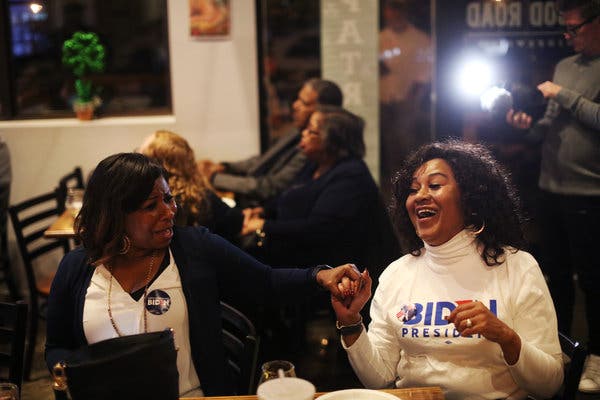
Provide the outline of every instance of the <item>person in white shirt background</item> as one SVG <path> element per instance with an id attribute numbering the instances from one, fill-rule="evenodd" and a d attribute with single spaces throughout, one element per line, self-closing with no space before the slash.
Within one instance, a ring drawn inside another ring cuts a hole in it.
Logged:
<path id="1" fill-rule="evenodd" d="M 425 145 L 409 156 L 395 180 L 395 206 L 400 236 L 409 254 L 390 264 L 380 277 L 370 310 L 372 321 L 367 332 L 359 315 L 371 293 L 371 278 L 363 272 L 365 286 L 349 301 L 332 300 L 342 341 L 354 370 L 363 384 L 369 388 L 424 386 L 440 386 L 448 399 L 524 399 L 529 395 L 542 398 L 551 397 L 559 388 L 564 377 L 556 314 L 546 283 L 536 260 L 525 251 L 517 196 L 506 173 L 485 147 L 453 140 Z"/>

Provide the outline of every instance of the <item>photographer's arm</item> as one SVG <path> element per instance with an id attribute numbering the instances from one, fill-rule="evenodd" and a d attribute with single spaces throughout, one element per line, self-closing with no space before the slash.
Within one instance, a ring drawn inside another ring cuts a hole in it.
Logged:
<path id="1" fill-rule="evenodd" d="M 600 131 L 600 104 L 584 97 L 581 94 L 569 89 L 562 87 L 557 93 L 554 99 L 560 106 L 570 111 L 574 118 L 575 118 L 586 126 L 597 131 Z"/>

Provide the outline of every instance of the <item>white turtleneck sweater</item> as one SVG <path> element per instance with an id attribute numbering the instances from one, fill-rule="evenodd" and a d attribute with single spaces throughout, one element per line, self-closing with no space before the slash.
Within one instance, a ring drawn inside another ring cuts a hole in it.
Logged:
<path id="1" fill-rule="evenodd" d="M 447 399 L 524 399 L 528 394 L 541 397 L 549 397 L 557 391 L 563 379 L 563 368 L 554 307 L 543 276 L 534 258 L 523 250 L 513 253 L 507 249 L 505 262 L 498 266 L 488 267 L 481 259 L 475 238 L 466 231 L 462 231 L 445 244 L 435 247 L 426 245 L 419 257 L 407 255 L 392 263 L 382 274 L 370 309 L 372 320 L 367 331 L 363 330 L 356 342 L 346 349 L 353 368 L 364 385 L 369 388 L 429 386 L 440 386 L 444 391 Z M 444 319 L 461 301 L 480 300 L 520 336 L 522 345 L 518 362 L 511 366 L 506 363 L 500 346 L 480 336 L 460 337 L 454 326 Z"/>

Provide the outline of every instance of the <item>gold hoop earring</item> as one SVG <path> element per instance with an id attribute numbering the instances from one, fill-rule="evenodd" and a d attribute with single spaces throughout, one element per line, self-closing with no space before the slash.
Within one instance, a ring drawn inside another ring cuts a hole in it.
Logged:
<path id="1" fill-rule="evenodd" d="M 474 229 L 474 225 L 471 229 L 474 236 L 477 236 L 483 232 L 486 226 L 485 222 L 484 220 L 480 228 L 476 230 Z"/>
<path id="2" fill-rule="evenodd" d="M 122 241 L 123 242 L 119 254 L 123 255 L 128 253 L 131 247 L 131 242 L 127 235 L 124 235 Z"/>

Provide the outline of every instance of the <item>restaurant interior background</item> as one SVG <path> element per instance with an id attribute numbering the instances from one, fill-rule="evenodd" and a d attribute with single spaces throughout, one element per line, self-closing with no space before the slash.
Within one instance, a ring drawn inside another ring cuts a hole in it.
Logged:
<path id="1" fill-rule="evenodd" d="M 11 151 L 13 177 L 10 202 L 15 203 L 55 188 L 58 178 L 79 165 L 86 175 L 106 155 L 136 149 L 144 137 L 158 129 L 169 129 L 186 137 L 200 159 L 233 160 L 255 155 L 289 127 L 292 103 L 301 84 L 308 78 L 321 75 L 340 83 L 346 94 L 346 106 L 367 119 L 367 163 L 389 199 L 390 179 L 405 154 L 422 143 L 452 135 L 487 142 L 513 172 L 529 210 L 533 212 L 536 194 L 538 151 L 491 114 L 481 110 L 479 94 L 484 86 L 501 85 L 519 95 L 520 105 L 539 116 L 544 104 L 535 97 L 535 85 L 551 77 L 553 64 L 570 52 L 562 37 L 560 23 L 551 1 L 389 0 L 399 7 L 388 11 L 383 3 L 355 0 L 230 0 L 230 34 L 220 38 L 199 38 L 189 35 L 189 1 L 177 0 L 44 0 L 47 14 L 19 19 L 10 13 L 10 8 L 26 10 L 30 1 L 0 0 L 0 134 Z M 85 123 L 75 119 L 69 105 L 69 94 L 60 65 L 41 61 L 55 50 L 51 41 L 61 36 L 70 11 L 76 10 L 80 25 L 96 30 L 107 43 L 108 64 L 106 72 L 93 77 L 104 88 L 104 104 L 96 119 Z M 488 80 L 469 92 L 463 91 L 486 71 L 481 59 L 488 63 Z M 10 228 L 11 260 L 20 261 Z M 466 81 L 461 81 L 460 72 L 468 72 Z M 17 36 L 15 25 L 26 29 Z M 470 70 L 475 64 L 484 70 Z M 535 240 L 535 228 L 529 234 Z"/>

